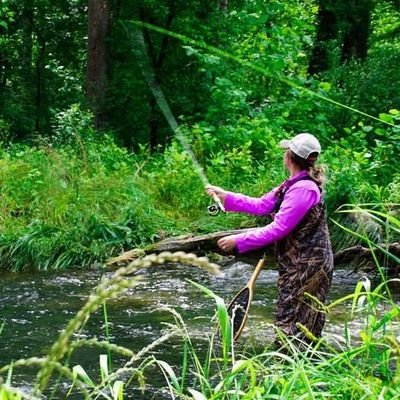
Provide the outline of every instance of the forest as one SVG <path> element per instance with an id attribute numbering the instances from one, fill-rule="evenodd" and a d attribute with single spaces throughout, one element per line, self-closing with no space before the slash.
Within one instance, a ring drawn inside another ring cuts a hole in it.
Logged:
<path id="1" fill-rule="evenodd" d="M 322 160 L 329 169 L 326 201 L 330 216 L 344 204 L 375 204 L 384 213 L 395 212 L 391 204 L 399 201 L 399 177 L 395 161 L 399 144 L 399 68 L 398 19 L 399 5 L 396 1 L 332 2 L 286 2 L 276 1 L 190 2 L 70 1 L 2 1 L 0 12 L 1 45 L 0 72 L 0 116 L 2 211 L 0 258 L 2 268 L 10 270 L 63 268 L 100 262 L 125 250 L 184 232 L 210 232 L 220 229 L 250 225 L 256 222 L 231 216 L 210 219 L 205 211 L 209 201 L 189 157 L 159 107 L 145 76 L 149 69 L 179 128 L 211 183 L 232 190 L 257 195 L 276 185 L 284 175 L 278 146 L 279 140 L 301 132 L 310 132 L 318 137 L 324 150 Z M 377 241 L 387 235 L 371 221 Z M 339 250 L 344 239 L 342 231 L 334 244 Z M 137 41 L 141 31 L 145 52 Z"/>
<path id="2" fill-rule="evenodd" d="M 74 398 L 164 398 L 195 399 L 333 398 L 396 399 L 400 376 L 399 303 L 388 282 L 398 282 L 400 259 L 399 231 L 400 174 L 396 160 L 400 151 L 400 0 L 218 0 L 214 1 L 150 0 L 0 0 L 0 268 L 3 274 L 39 274 L 102 270 L 108 261 L 134 250 L 149 254 L 156 244 L 166 239 L 198 236 L 259 226 L 263 218 L 222 212 L 213 217 L 206 211 L 212 202 L 205 192 L 205 183 L 253 196 L 260 196 L 286 179 L 279 142 L 305 131 L 317 136 L 322 146 L 321 162 L 329 173 L 324 195 L 335 260 L 369 274 L 357 283 L 354 292 L 334 301 L 325 309 L 346 303 L 352 317 L 357 311 L 365 323 L 360 342 L 349 344 L 346 327 L 338 347 L 327 343 L 312 352 L 312 360 L 293 349 L 293 354 L 262 353 L 266 356 L 231 354 L 231 337 L 222 337 L 222 356 L 214 358 L 211 350 L 219 346 L 213 336 L 205 355 L 198 353 L 179 316 L 173 314 L 182 339 L 183 357 L 176 372 L 166 361 L 134 358 L 132 351 L 105 340 L 108 357 L 100 362 L 101 382 L 95 385 L 82 369 L 67 365 L 74 348 L 70 342 L 74 332 L 82 329 L 91 313 L 101 308 L 108 328 L 106 304 L 136 283 L 127 278 L 135 271 L 165 262 L 192 263 L 215 272 L 213 263 L 180 254 L 139 258 L 109 280 L 102 282 L 44 357 L 30 362 L 39 369 L 35 390 L 29 395 L 11 383 L 18 355 L 0 360 L 0 399 L 38 398 L 58 389 L 52 380 L 56 372 L 73 383 L 66 396 Z M 157 367 L 164 373 L 167 395 L 124 392 L 132 379 L 139 386 L 148 369 Z M 132 357 L 126 366 L 138 365 L 126 381 L 110 372 L 112 351 Z M 6 316 L 0 318 L 0 340 L 5 340 L 8 322 Z M 200 290 L 220 305 L 218 296 L 199 284 Z M 222 254 L 196 252 L 218 262 Z M 218 310 L 221 325 L 226 323 L 226 310 Z M 333 375 L 335 368 L 343 372 L 341 377 Z M 74 390 L 84 397 L 73 397 Z"/>

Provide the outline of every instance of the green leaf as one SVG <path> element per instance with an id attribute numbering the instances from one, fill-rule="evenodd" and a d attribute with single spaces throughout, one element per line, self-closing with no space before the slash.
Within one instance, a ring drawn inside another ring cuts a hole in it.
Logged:
<path id="1" fill-rule="evenodd" d="M 123 382 L 119 380 L 117 380 L 116 382 L 115 380 L 112 390 L 113 400 L 123 400 Z"/>
<path id="2" fill-rule="evenodd" d="M 393 117 L 391 115 L 384 113 L 380 113 L 379 115 L 379 119 L 385 122 L 392 123 L 393 123 Z"/>
<path id="3" fill-rule="evenodd" d="M 109 376 L 108 365 L 108 356 L 105 354 L 101 354 L 100 357 L 100 364 L 101 378 L 103 383 L 107 380 Z"/>
<path id="4" fill-rule="evenodd" d="M 384 315 L 373 327 L 373 331 L 375 332 L 376 331 L 398 316 L 400 313 L 400 308 L 396 306 L 393 309 L 386 313 Z"/>
<path id="5" fill-rule="evenodd" d="M 223 345 L 223 352 L 224 360 L 227 361 L 229 349 L 230 349 L 232 341 L 232 332 L 230 320 L 229 316 L 224 300 L 220 297 L 215 294 L 207 288 L 195 282 L 188 280 L 188 281 L 201 290 L 209 296 L 213 298 L 216 303 L 217 307 L 217 313 L 220 326 Z"/>
<path id="6" fill-rule="evenodd" d="M 357 308 L 361 308 L 366 298 L 364 292 L 362 292 L 362 290 L 365 286 L 365 282 L 361 281 L 359 281 L 356 286 L 354 293 L 354 295 L 351 310 L 351 317 L 353 318 L 356 307 L 357 305 Z"/>
<path id="7" fill-rule="evenodd" d="M 79 379 L 89 386 L 93 388 L 95 387 L 95 384 L 87 374 L 86 372 L 81 365 L 77 365 L 75 366 L 74 366 L 72 371 L 73 375 L 73 382 L 71 387 L 70 390 L 71 391 L 73 387 L 76 380 L 77 379 Z"/>
<path id="8" fill-rule="evenodd" d="M 203 394 L 199 392 L 194 389 L 188 388 L 188 390 L 192 396 L 193 398 L 193 400 L 207 400 L 207 399 Z"/>
<path id="9" fill-rule="evenodd" d="M 232 367 L 232 373 L 236 374 L 237 373 L 243 370 L 248 367 L 249 361 L 247 360 L 237 360 Z"/>
<path id="10" fill-rule="evenodd" d="M 163 371 L 166 376 L 170 378 L 170 381 L 175 389 L 179 391 L 180 390 L 180 386 L 177 378 L 175 373 L 172 368 L 169 364 L 161 360 L 156 360 L 157 363 Z"/>

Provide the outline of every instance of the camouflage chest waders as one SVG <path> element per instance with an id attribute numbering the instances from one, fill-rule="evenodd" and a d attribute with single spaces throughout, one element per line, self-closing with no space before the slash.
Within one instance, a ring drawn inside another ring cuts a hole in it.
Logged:
<path id="1" fill-rule="evenodd" d="M 309 298 L 304 296 L 305 291 L 324 304 L 331 284 L 333 269 L 333 257 L 327 224 L 324 205 L 320 203 L 312 207 L 297 227 L 285 238 L 276 243 L 276 251 L 279 273 L 278 284 L 278 294 L 276 318 L 275 324 L 287 335 L 292 336 L 296 335 L 302 340 L 309 341 L 295 324 L 297 323 L 303 324 L 315 337 L 320 337 L 325 321 L 325 315 L 318 310 L 318 305 Z"/>

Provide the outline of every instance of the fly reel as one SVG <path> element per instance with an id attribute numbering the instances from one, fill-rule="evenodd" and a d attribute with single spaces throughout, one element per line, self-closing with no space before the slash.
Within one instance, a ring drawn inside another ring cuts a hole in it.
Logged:
<path id="1" fill-rule="evenodd" d="M 207 207 L 208 213 L 211 216 L 216 216 L 220 213 L 221 209 L 217 203 L 210 205 Z"/>

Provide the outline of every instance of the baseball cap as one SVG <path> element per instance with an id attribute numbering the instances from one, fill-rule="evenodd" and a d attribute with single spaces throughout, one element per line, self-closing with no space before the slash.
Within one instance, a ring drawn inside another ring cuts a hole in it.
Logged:
<path id="1" fill-rule="evenodd" d="M 289 149 L 298 156 L 304 159 L 308 159 L 309 155 L 313 153 L 318 153 L 318 156 L 321 151 L 321 147 L 319 142 L 316 137 L 309 133 L 301 133 L 289 140 L 281 140 L 279 144 L 281 148 Z"/>

